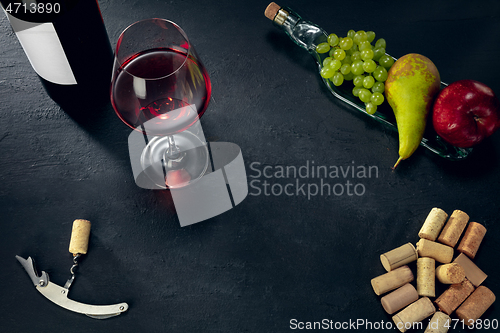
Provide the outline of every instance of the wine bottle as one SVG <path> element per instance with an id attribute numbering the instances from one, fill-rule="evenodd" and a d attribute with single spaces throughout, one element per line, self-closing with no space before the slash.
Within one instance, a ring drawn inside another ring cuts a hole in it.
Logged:
<path id="1" fill-rule="evenodd" d="M 0 0 L 2 7 L 32 66 L 49 96 L 64 109 L 76 109 L 87 106 L 98 106 L 109 102 L 109 89 L 113 59 L 113 54 L 97 0 L 54 0 L 50 1 L 16 0 Z"/>
<path id="2" fill-rule="evenodd" d="M 324 58 L 329 54 L 319 54 L 316 50 L 317 45 L 327 42 L 328 34 L 322 28 L 315 24 L 304 19 L 289 7 L 282 7 L 271 1 L 265 11 L 265 16 L 273 21 L 274 25 L 281 29 L 299 46 L 309 52 L 318 66 L 318 71 L 321 71 Z M 397 127 L 392 111 L 380 112 L 373 114 L 367 113 L 364 103 L 352 94 L 352 87 L 345 83 L 340 86 L 335 86 L 330 79 L 321 78 L 332 95 L 366 115 L 396 131 Z M 466 158 L 472 152 L 472 148 L 461 148 L 455 147 L 447 143 L 434 133 L 427 133 L 420 143 L 421 145 L 437 155 L 450 160 L 460 160 Z M 442 81 L 442 87 L 447 86 Z"/>

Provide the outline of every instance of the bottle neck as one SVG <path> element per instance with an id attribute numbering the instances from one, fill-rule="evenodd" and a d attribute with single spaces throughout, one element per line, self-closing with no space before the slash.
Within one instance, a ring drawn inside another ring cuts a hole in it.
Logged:
<path id="1" fill-rule="evenodd" d="M 318 44 L 327 40 L 327 36 L 326 32 L 315 24 L 302 19 L 297 13 L 286 7 L 281 7 L 273 19 L 275 24 L 283 29 L 296 44 L 310 52 L 315 52 L 316 47 Z"/>
<path id="2" fill-rule="evenodd" d="M 285 7 L 281 7 L 278 11 L 276 15 L 273 20 L 274 23 L 279 26 L 288 25 L 292 22 L 287 23 L 287 21 L 295 21 L 295 24 L 298 20 L 302 19 L 297 14 Z"/>

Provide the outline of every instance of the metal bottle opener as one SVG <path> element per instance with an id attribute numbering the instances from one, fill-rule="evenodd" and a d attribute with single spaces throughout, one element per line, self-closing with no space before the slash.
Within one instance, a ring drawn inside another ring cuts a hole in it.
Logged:
<path id="1" fill-rule="evenodd" d="M 69 289 L 75 278 L 75 270 L 78 265 L 78 259 L 87 252 L 89 233 L 90 235 L 90 222 L 85 220 L 74 220 L 69 251 L 74 254 L 73 261 L 73 265 L 70 270 L 71 276 L 63 287 L 50 282 L 48 274 L 42 270 L 42 274 L 38 276 L 34 262 L 30 256 L 26 259 L 16 255 L 17 259 L 27 272 L 38 291 L 52 302 L 71 311 L 84 314 L 95 319 L 104 319 L 119 315 L 128 310 L 128 303 L 121 303 L 110 305 L 93 305 L 81 303 L 68 298 Z"/>

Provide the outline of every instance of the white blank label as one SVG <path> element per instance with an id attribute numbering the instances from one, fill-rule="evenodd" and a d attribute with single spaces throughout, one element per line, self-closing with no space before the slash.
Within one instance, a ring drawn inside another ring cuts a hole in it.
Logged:
<path id="1" fill-rule="evenodd" d="M 33 23 L 20 20 L 6 13 L 11 25 L 17 36 L 32 66 L 38 75 L 50 82 L 63 85 L 68 85 L 77 84 L 69 63 L 54 27 L 52 23 Z"/>

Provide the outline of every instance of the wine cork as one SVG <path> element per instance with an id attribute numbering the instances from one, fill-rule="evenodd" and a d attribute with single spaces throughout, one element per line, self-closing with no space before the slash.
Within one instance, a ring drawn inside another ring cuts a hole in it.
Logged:
<path id="1" fill-rule="evenodd" d="M 414 323 L 419 322 L 423 320 L 431 315 L 435 313 L 436 309 L 428 297 L 424 297 L 411 304 L 401 311 L 392 317 L 393 320 L 397 327 L 401 332 L 405 332 L 409 329 L 414 328 Z"/>
<path id="2" fill-rule="evenodd" d="M 446 333 L 451 325 L 451 318 L 446 314 L 442 312 L 438 311 L 436 312 L 435 312 L 428 325 L 424 333 Z"/>
<path id="3" fill-rule="evenodd" d="M 73 222 L 72 231 L 69 248 L 69 252 L 74 255 L 81 254 L 86 254 L 88 249 L 88 245 L 90 232 L 91 224 L 88 220 L 78 219 Z"/>
<path id="4" fill-rule="evenodd" d="M 408 283 L 381 298 L 381 303 L 384 309 L 388 314 L 392 314 L 400 310 L 410 304 L 418 300 L 419 296 L 417 291 L 413 285 Z"/>
<path id="5" fill-rule="evenodd" d="M 435 272 L 437 278 L 441 283 L 446 284 L 455 284 L 460 283 L 464 280 L 465 276 L 465 272 L 463 268 L 459 264 L 455 263 L 451 263 L 449 264 L 444 264 L 437 267 Z"/>
<path id="6" fill-rule="evenodd" d="M 458 210 L 453 211 L 453 212 L 438 238 L 438 242 L 445 244 L 453 248 L 457 243 L 459 239 L 467 224 L 469 217 L 465 212 Z"/>
<path id="7" fill-rule="evenodd" d="M 459 264 L 464 270 L 465 276 L 474 286 L 478 287 L 487 277 L 487 275 L 474 263 L 465 255 L 461 252 L 453 262 Z"/>
<path id="8" fill-rule="evenodd" d="M 435 260 L 432 258 L 425 257 L 417 259 L 417 291 L 420 296 L 435 297 Z"/>
<path id="9" fill-rule="evenodd" d="M 275 3 L 273 2 L 271 2 L 267 7 L 264 14 L 268 19 L 273 20 L 276 15 L 281 7 Z"/>
<path id="10" fill-rule="evenodd" d="M 414 280 L 413 274 L 410 268 L 406 264 L 396 269 L 372 279 L 371 284 L 374 290 L 377 295 L 381 295 L 389 291 L 393 290 L 402 286 L 405 284 Z"/>
<path id="11" fill-rule="evenodd" d="M 425 239 L 421 239 L 417 242 L 416 247 L 419 257 L 429 257 L 435 259 L 435 261 L 442 263 L 450 263 L 453 258 L 454 250 L 452 247 L 432 241 Z"/>
<path id="12" fill-rule="evenodd" d="M 415 248 L 412 243 L 408 243 L 401 246 L 383 254 L 379 257 L 384 268 L 388 271 L 392 270 L 416 260 L 418 256 Z"/>
<path id="13" fill-rule="evenodd" d="M 419 237 L 433 241 L 435 241 L 444 225 L 448 216 L 446 212 L 439 208 L 434 207 L 430 212 L 427 217 L 418 234 Z"/>
<path id="14" fill-rule="evenodd" d="M 462 240 L 457 248 L 458 251 L 467 255 L 469 258 L 474 259 L 475 256 L 484 237 L 486 232 L 486 228 L 482 225 L 476 222 L 470 222 Z"/>
<path id="15" fill-rule="evenodd" d="M 456 311 L 456 314 L 459 319 L 464 321 L 465 324 L 469 326 L 473 326 L 475 321 L 481 317 L 486 311 L 494 302 L 496 298 L 493 292 L 488 288 L 484 286 L 478 287 Z"/>
<path id="16" fill-rule="evenodd" d="M 473 292 L 475 288 L 473 284 L 469 280 L 465 279 L 460 283 L 452 285 L 445 291 L 435 300 L 435 304 L 438 306 L 439 310 L 449 315 L 462 304 L 469 295 Z"/>

